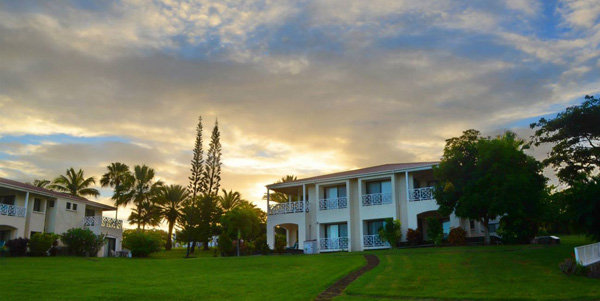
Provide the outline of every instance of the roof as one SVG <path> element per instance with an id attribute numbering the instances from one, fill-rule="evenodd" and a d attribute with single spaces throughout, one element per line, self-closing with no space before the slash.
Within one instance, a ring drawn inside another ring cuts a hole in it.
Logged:
<path id="1" fill-rule="evenodd" d="M 109 210 L 116 210 L 116 208 L 112 206 L 97 202 L 89 200 L 85 198 L 68 194 L 47 189 L 16 181 L 0 177 L 0 187 L 4 187 L 13 189 L 26 191 L 31 192 L 42 195 L 57 198 L 68 199 L 80 202 L 104 209 Z"/>
<path id="2" fill-rule="evenodd" d="M 266 186 L 269 188 L 285 187 L 297 185 L 317 182 L 325 180 L 337 179 L 352 178 L 360 175 L 379 174 L 383 173 L 407 171 L 431 166 L 439 164 L 438 160 L 430 162 L 400 163 L 387 164 L 369 167 L 347 171 L 323 175 L 300 179 L 293 181 L 281 183 L 274 183 Z"/>

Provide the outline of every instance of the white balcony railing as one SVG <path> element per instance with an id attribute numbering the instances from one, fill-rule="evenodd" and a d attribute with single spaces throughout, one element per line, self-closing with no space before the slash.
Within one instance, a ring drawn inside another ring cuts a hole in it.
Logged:
<path id="1" fill-rule="evenodd" d="M 98 226 L 98 225 L 102 227 L 118 229 L 122 229 L 123 221 L 118 219 L 108 217 L 94 216 L 85 216 L 83 222 L 83 226 L 86 227 L 91 227 Z"/>
<path id="2" fill-rule="evenodd" d="M 368 194 L 362 195 L 362 205 L 365 206 L 371 206 L 387 204 L 391 204 L 392 202 L 392 193 L 376 193 L 372 194 Z"/>
<path id="3" fill-rule="evenodd" d="M 365 248 L 377 248 L 390 247 L 390 245 L 387 241 L 383 241 L 380 236 L 376 234 L 377 235 L 364 235 L 363 238 L 363 243 Z"/>
<path id="4" fill-rule="evenodd" d="M 320 250 L 325 250 L 329 251 L 338 250 L 348 250 L 348 237 L 339 237 L 337 238 L 321 238 L 320 241 Z"/>
<path id="5" fill-rule="evenodd" d="M 409 192 L 409 201 L 420 201 L 431 200 L 435 199 L 434 192 L 434 187 L 422 187 L 424 188 L 410 189 Z"/>
<path id="6" fill-rule="evenodd" d="M 600 243 L 596 243 L 573 248 L 575 249 L 576 261 L 585 266 L 593 264 L 600 261 Z"/>
<path id="7" fill-rule="evenodd" d="M 13 205 L 4 204 L 0 204 L 0 215 L 14 216 L 19 217 L 25 217 L 26 211 L 25 207 L 21 207 Z"/>
<path id="8" fill-rule="evenodd" d="M 346 197 L 337 197 L 339 198 L 335 198 L 321 199 L 319 202 L 319 210 L 325 210 L 342 209 L 347 208 L 348 204 L 348 198 Z"/>
<path id="9" fill-rule="evenodd" d="M 306 208 L 304 208 L 304 202 L 302 201 L 299 201 L 295 202 L 290 202 L 284 203 L 270 204 L 268 210 L 268 214 L 271 215 L 286 214 L 295 213 L 308 212 L 309 210 L 309 203 L 310 202 L 306 201 Z"/>

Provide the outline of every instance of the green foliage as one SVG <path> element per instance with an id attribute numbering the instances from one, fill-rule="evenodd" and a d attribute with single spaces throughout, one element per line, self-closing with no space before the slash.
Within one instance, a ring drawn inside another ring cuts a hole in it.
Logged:
<path id="1" fill-rule="evenodd" d="M 181 211 L 186 200 L 188 199 L 189 193 L 185 188 L 180 185 L 170 185 L 162 188 L 157 195 L 156 201 L 159 207 L 160 215 L 163 220 L 167 221 L 168 225 L 168 231 L 165 248 L 167 250 L 171 250 L 172 246 L 172 239 L 173 229 L 178 219 L 182 213 Z"/>
<path id="2" fill-rule="evenodd" d="M 270 192 L 269 197 L 269 201 L 272 202 L 279 203 L 283 203 L 288 202 L 288 195 L 285 194 L 280 192 Z M 276 181 L 276 183 L 280 183 L 296 181 L 297 177 L 293 175 L 287 175 Z M 292 195 L 291 198 L 291 202 L 295 202 L 299 200 L 298 196 Z M 263 200 L 267 200 L 267 194 L 265 193 L 262 198 Z"/>
<path id="3" fill-rule="evenodd" d="M 380 229 L 378 233 L 382 240 L 386 241 L 390 244 L 391 248 L 397 248 L 397 242 L 401 240 L 402 235 L 401 228 L 401 222 L 398 220 L 393 220 L 391 217 L 385 220 L 384 226 Z"/>
<path id="4" fill-rule="evenodd" d="M 123 205 L 127 205 L 131 202 L 135 205 L 135 209 L 128 218 L 131 224 L 137 224 L 138 229 L 143 228 L 147 225 L 152 226 L 158 226 L 161 220 L 160 209 L 156 202 L 156 197 L 164 185 L 162 181 L 154 181 L 155 174 L 155 170 L 145 165 L 136 165 L 134 167 L 133 176 L 128 178 L 128 182 L 124 185 L 130 190 L 123 194 Z"/>
<path id="5" fill-rule="evenodd" d="M 132 257 L 146 257 L 151 254 L 157 252 L 161 251 L 161 248 L 164 244 L 164 237 L 162 232 L 158 231 L 152 231 L 134 230 L 129 232 L 123 236 L 123 247 L 131 251 Z"/>
<path id="6" fill-rule="evenodd" d="M 276 234 L 275 237 L 275 246 L 274 251 L 279 254 L 281 254 L 285 252 L 286 244 L 287 246 L 286 236 L 281 234 Z"/>
<path id="7" fill-rule="evenodd" d="M 52 247 L 59 237 L 58 235 L 51 233 L 36 233 L 30 238 L 29 244 L 30 254 L 33 256 L 46 256 L 47 254 L 46 252 Z"/>
<path id="8" fill-rule="evenodd" d="M 412 245 L 416 245 L 420 243 L 421 237 L 421 231 L 418 229 L 415 230 L 411 228 L 408 228 L 406 236 L 408 242 Z"/>
<path id="9" fill-rule="evenodd" d="M 600 176 L 590 178 L 589 180 L 582 180 L 574 182 L 570 188 L 556 194 L 556 198 L 561 198 L 567 203 L 566 210 L 577 228 L 585 233 L 596 241 L 600 241 Z"/>
<path id="10" fill-rule="evenodd" d="M 430 240 L 434 242 L 435 246 L 440 246 L 442 245 L 443 235 L 443 229 L 441 221 L 437 218 L 433 217 L 429 217 L 425 220 L 427 221 L 427 235 L 429 239 Z"/>
<path id="11" fill-rule="evenodd" d="M 590 271 L 590 268 L 582 265 L 582 264 L 576 262 L 574 259 L 570 258 L 566 258 L 565 260 L 560 263 L 559 264 L 559 269 L 564 273 L 568 275 L 588 276 Z"/>
<path id="12" fill-rule="evenodd" d="M 221 155 L 222 149 L 220 141 L 220 134 L 218 126 L 218 121 L 216 121 L 212 132 L 211 139 L 207 153 L 206 164 L 203 170 L 204 185 L 203 189 L 204 193 L 210 195 L 217 196 L 220 188 L 221 172 Z"/>
<path id="13" fill-rule="evenodd" d="M 449 243 L 455 246 L 460 246 L 465 245 L 466 232 L 463 228 L 459 227 L 455 228 L 453 228 L 450 232 L 448 236 L 448 239 Z"/>
<path id="14" fill-rule="evenodd" d="M 249 207 L 236 207 L 236 208 L 228 212 L 221 217 L 220 221 L 224 231 L 230 235 L 235 237 L 238 233 L 242 236 L 239 237 L 247 240 L 257 236 L 261 229 L 261 222 L 255 210 Z"/>
<path id="15" fill-rule="evenodd" d="M 96 197 L 100 195 L 99 191 L 94 188 L 90 188 L 88 187 L 95 183 L 94 177 L 85 178 L 83 170 L 79 169 L 77 172 L 72 168 L 66 170 L 66 175 L 61 175 L 53 180 L 52 184 L 47 186 L 49 188 L 58 191 L 67 193 L 71 195 L 84 197 L 87 196 L 92 196 Z"/>
<path id="16" fill-rule="evenodd" d="M 5 243 L 5 247 L 7 247 L 9 251 L 10 256 L 18 257 L 23 256 L 26 254 L 27 250 L 27 246 L 29 242 L 29 239 L 25 238 L 16 238 L 11 240 L 10 240 Z"/>
<path id="17" fill-rule="evenodd" d="M 105 234 L 95 235 L 91 230 L 87 229 L 77 228 L 72 228 L 66 232 L 61 235 L 61 240 L 68 248 L 69 252 L 77 256 L 86 256 L 95 257 L 104 244 L 105 242 Z"/>
<path id="18" fill-rule="evenodd" d="M 489 233 L 487 229 L 489 221 L 504 215 L 508 215 L 515 219 L 530 217 L 539 217 L 541 210 L 541 201 L 544 194 L 546 179 L 542 174 L 542 165 L 532 157 L 527 155 L 522 151 L 525 146 L 524 141 L 517 138 L 514 133 L 507 131 L 503 136 L 482 138 L 477 130 L 466 130 L 461 137 L 448 139 L 444 150 L 444 154 L 438 167 L 434 167 L 434 175 L 439 181 L 434 193 L 441 213 L 445 215 L 454 212 L 458 217 L 472 219 L 482 222 L 485 226 L 486 243 L 489 243 Z"/>
<path id="19" fill-rule="evenodd" d="M 270 254 L 271 251 L 267 242 L 267 238 L 266 235 L 263 234 L 256 239 L 254 243 L 257 252 L 264 255 Z"/>
<path id="20" fill-rule="evenodd" d="M 210 238 L 214 235 L 219 234 L 219 223 L 222 213 L 218 204 L 218 200 L 216 195 L 203 195 L 198 199 L 199 219 L 199 223 L 197 227 L 197 234 L 199 237 L 199 241 L 203 242 L 206 250 L 208 249 L 208 243 Z"/>
<path id="21" fill-rule="evenodd" d="M 537 222 L 533 218 L 527 217 L 521 217 L 517 218 L 508 215 L 501 218 L 497 232 L 501 236 L 504 243 L 511 244 L 526 244 L 530 242 L 535 236 L 539 227 Z"/>
<path id="22" fill-rule="evenodd" d="M 234 248 L 232 240 L 228 234 L 227 233 L 223 233 L 219 235 L 218 244 L 218 248 L 220 253 L 224 256 L 229 256 L 234 254 Z"/>
<path id="23" fill-rule="evenodd" d="M 554 119 L 548 120 L 541 118 L 538 123 L 531 123 L 530 128 L 537 128 L 531 142 L 537 146 L 541 144 L 552 144 L 552 149 L 547 158 L 542 162 L 547 166 L 552 166 L 557 172 L 558 178 L 563 182 L 571 185 L 580 180 L 589 176 L 600 167 L 600 127 L 598 123 L 600 119 L 600 100 L 592 96 L 585 96 L 585 100 L 581 105 L 569 107 L 563 112 L 559 113 Z"/>

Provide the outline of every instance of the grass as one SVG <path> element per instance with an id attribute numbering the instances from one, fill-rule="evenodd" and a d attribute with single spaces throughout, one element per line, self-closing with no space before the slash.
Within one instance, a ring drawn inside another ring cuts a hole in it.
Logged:
<path id="1" fill-rule="evenodd" d="M 558 268 L 558 263 L 565 258 L 570 257 L 574 247 L 588 243 L 583 237 L 564 236 L 560 246 L 547 247 L 531 246 L 502 246 L 458 247 L 415 249 L 372 252 L 380 258 L 380 265 L 351 284 L 339 300 L 349 300 L 371 298 L 409 298 L 498 300 L 519 299 L 553 300 L 560 299 L 600 299 L 600 280 L 576 276 L 565 276 Z"/>
<path id="2" fill-rule="evenodd" d="M 126 300 L 187 299 L 300 300 L 310 300 L 346 274 L 365 265 L 363 253 L 346 253 L 311 255 L 256 256 L 237 258 L 215 258 L 212 251 L 196 251 L 195 258 L 183 259 L 186 250 L 182 248 L 155 254 L 146 259 L 57 257 L 53 258 L 0 258 L 0 281 L 6 284 L 0 295 L 1 300 L 73 299 L 84 300 L 109 299 Z M 394 299 L 542 299 L 598 299 L 600 295 L 600 280 L 562 274 L 556 265 L 571 254 L 574 246 L 586 244 L 584 237 L 562 237 L 562 245 L 553 247 L 522 246 L 452 247 L 373 251 L 382 260 L 379 266 L 363 275 L 349 286 L 339 300 Z"/>
<path id="3" fill-rule="evenodd" d="M 186 250 L 175 250 L 144 259 L 116 258 L 93 258 L 89 259 L 72 257 L 20 258 L 0 258 L 0 281 L 6 285 L 0 293 L 0 300 L 39 300 L 62 299 L 93 300 L 101 299 L 110 300 L 168 300 L 179 299 L 192 300 L 217 299 L 268 300 L 310 300 L 337 280 L 353 270 L 360 268 L 366 261 L 360 256 L 341 256 L 334 254 L 322 256 L 308 256 L 296 255 L 213 258 L 211 252 L 196 251 L 198 258 L 183 259 Z"/>

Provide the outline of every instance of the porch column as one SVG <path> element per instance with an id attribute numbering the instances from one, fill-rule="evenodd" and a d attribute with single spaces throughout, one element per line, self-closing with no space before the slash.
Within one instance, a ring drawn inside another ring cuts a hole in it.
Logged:
<path id="1" fill-rule="evenodd" d="M 270 212 L 270 191 L 267 187 L 267 213 L 269 216 Z"/>
<path id="2" fill-rule="evenodd" d="M 406 188 L 407 202 L 411 201 L 410 200 L 409 185 L 408 171 L 405 171 L 405 178 Z"/>
<path id="3" fill-rule="evenodd" d="M 25 201 L 25 207 L 24 205 L 26 214 L 27 215 L 28 204 L 29 196 L 29 192 L 26 192 Z"/>
<path id="4" fill-rule="evenodd" d="M 306 203 L 306 185 L 304 184 L 302 185 L 303 201 L 303 206 L 304 212 L 307 212 Z"/>
<path id="5" fill-rule="evenodd" d="M 29 219 L 31 215 L 28 212 L 28 208 L 29 192 L 26 192 L 25 201 L 25 217 L 24 215 L 25 220 L 24 227 L 25 225 L 24 232 L 22 235 L 23 238 L 30 238 L 28 233 L 30 233 L 29 228 Z M 16 201 L 15 204 L 16 206 Z"/>

